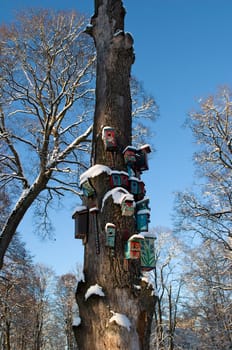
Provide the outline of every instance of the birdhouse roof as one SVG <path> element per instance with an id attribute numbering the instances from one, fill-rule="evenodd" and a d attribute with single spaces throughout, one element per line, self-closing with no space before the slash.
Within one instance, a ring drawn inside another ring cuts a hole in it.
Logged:
<path id="1" fill-rule="evenodd" d="M 140 234 L 136 234 L 132 235 L 129 239 L 129 241 L 138 240 L 144 239 L 144 236 Z"/>
<path id="2" fill-rule="evenodd" d="M 97 164 L 88 169 L 87 171 L 80 175 L 80 185 L 82 184 L 90 178 L 93 178 L 100 175 L 101 173 L 106 172 L 109 176 L 111 173 L 111 169 L 105 165 Z"/>

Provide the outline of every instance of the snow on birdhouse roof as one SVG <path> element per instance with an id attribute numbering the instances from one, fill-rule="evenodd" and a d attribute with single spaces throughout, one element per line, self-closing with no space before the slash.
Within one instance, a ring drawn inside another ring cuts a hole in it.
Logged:
<path id="1" fill-rule="evenodd" d="M 121 187 L 116 187 L 106 193 L 102 201 L 102 209 L 103 209 L 105 201 L 111 196 L 112 196 L 114 204 L 121 204 L 123 200 L 123 199 L 127 198 L 127 200 L 135 201 L 134 200 L 134 198 L 132 194 L 131 194 L 125 189 Z"/>
<path id="2" fill-rule="evenodd" d="M 136 234 L 132 235 L 129 239 L 129 241 L 140 239 L 144 239 L 144 236 L 140 234 Z"/>
<path id="3" fill-rule="evenodd" d="M 142 209 L 138 211 L 137 214 L 140 215 L 144 215 L 145 214 L 150 215 L 150 210 L 148 209 Z"/>
<path id="4" fill-rule="evenodd" d="M 107 223 L 105 226 L 105 230 L 109 227 L 115 227 L 113 228 L 117 227 L 112 223 Z"/>
<path id="5" fill-rule="evenodd" d="M 136 153 L 137 149 L 137 148 L 133 146 L 130 145 L 128 146 L 124 149 L 122 153 L 124 154 L 127 150 L 131 151 L 135 151 Z"/>
<path id="6" fill-rule="evenodd" d="M 97 164 L 91 167 L 80 176 L 80 184 L 82 184 L 90 178 L 94 178 L 94 177 L 98 176 L 104 172 L 106 172 L 109 176 L 111 173 L 111 169 L 105 165 Z"/>
<path id="7" fill-rule="evenodd" d="M 146 149 L 147 153 L 150 153 L 151 151 L 151 146 L 149 144 L 146 144 L 142 145 L 139 149 L 139 150 L 143 150 Z"/>
<path id="8" fill-rule="evenodd" d="M 92 295 L 98 295 L 104 297 L 105 295 L 103 291 L 102 292 L 102 287 L 97 284 L 90 286 L 85 294 L 85 300 L 86 300 Z"/>
<path id="9" fill-rule="evenodd" d="M 77 206 L 73 212 L 72 216 L 73 216 L 77 213 L 80 212 L 88 210 L 87 209 L 87 207 L 82 205 L 78 205 L 80 206 Z"/>
<path id="10" fill-rule="evenodd" d="M 114 315 L 110 318 L 109 323 L 110 323 L 114 322 L 118 324 L 120 326 L 127 328 L 128 331 L 130 331 L 131 325 L 131 323 L 127 316 L 123 314 L 113 312 L 113 311 L 110 312 Z"/>
<path id="11" fill-rule="evenodd" d="M 100 210 L 96 207 L 93 207 L 89 209 L 89 212 L 94 213 L 92 212 L 97 212 Z"/>

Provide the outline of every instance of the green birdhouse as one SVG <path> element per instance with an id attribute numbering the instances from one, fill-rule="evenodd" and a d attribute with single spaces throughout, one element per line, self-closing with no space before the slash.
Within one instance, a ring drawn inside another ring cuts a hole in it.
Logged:
<path id="1" fill-rule="evenodd" d="M 141 240 L 141 270 L 144 271 L 150 271 L 155 268 L 156 261 L 155 250 L 155 244 L 154 246 L 155 237 L 152 233 L 146 232 L 143 233 L 144 239 L 145 240 Z"/>

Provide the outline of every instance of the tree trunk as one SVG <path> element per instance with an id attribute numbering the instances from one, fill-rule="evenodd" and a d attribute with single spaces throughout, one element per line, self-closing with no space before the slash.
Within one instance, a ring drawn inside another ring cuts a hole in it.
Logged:
<path id="1" fill-rule="evenodd" d="M 135 220 L 134 216 L 123 216 L 121 207 L 110 193 L 111 188 L 109 178 L 108 168 L 120 171 L 127 171 L 122 151 L 131 143 L 132 126 L 131 115 L 130 77 L 131 66 L 134 61 L 133 40 L 130 34 L 124 32 L 124 19 L 125 11 L 120 0 L 95 0 L 95 13 L 87 30 L 93 37 L 97 52 L 97 66 L 96 103 L 94 119 L 92 154 L 92 166 L 99 164 L 107 166 L 106 170 L 95 176 L 91 175 L 91 185 L 95 191 L 95 195 L 83 199 L 84 204 L 90 209 L 95 208 L 89 211 L 89 225 L 87 242 L 85 246 L 84 268 L 85 282 L 79 282 L 76 294 L 81 321 L 80 325 L 73 328 L 78 345 L 81 350 L 93 349 L 98 350 L 110 349 L 149 350 L 150 331 L 155 301 L 152 288 L 141 278 L 140 263 L 139 259 L 124 260 L 124 246 L 127 239 L 136 233 Z M 103 140 L 102 134 L 104 127 L 110 127 L 114 129 L 117 140 L 117 150 L 112 151 L 106 150 Z M 116 236 L 114 249 L 109 248 L 106 244 L 105 225 L 111 222 L 116 228 Z M 105 296 L 92 295 L 86 300 L 85 296 L 89 287 L 97 284 L 101 287 Z"/>

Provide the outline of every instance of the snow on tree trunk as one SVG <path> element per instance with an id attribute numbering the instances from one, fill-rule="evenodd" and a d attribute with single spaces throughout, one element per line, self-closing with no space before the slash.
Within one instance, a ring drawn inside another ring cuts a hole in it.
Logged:
<path id="1" fill-rule="evenodd" d="M 134 215 L 122 215 L 122 202 L 125 197 L 131 199 L 131 194 L 124 188 L 120 187 L 111 189 L 110 180 L 110 174 L 113 169 L 122 172 L 128 170 L 124 162 L 123 151 L 131 142 L 131 131 L 132 127 L 131 114 L 130 77 L 131 66 L 134 62 L 133 41 L 132 36 L 124 31 L 124 19 L 125 11 L 120 0 L 95 0 L 95 12 L 87 29 L 88 33 L 93 37 L 97 52 L 97 68 L 96 101 L 94 120 L 92 154 L 92 168 L 82 178 L 82 182 L 89 181 L 89 185 L 93 188 L 94 194 L 83 197 L 83 204 L 89 209 L 88 220 L 88 235 L 85 244 L 84 271 L 85 281 L 79 282 L 76 295 L 79 308 L 81 323 L 77 326 L 73 326 L 78 345 L 81 350 L 97 349 L 102 350 L 106 349 L 149 350 L 150 331 L 155 299 L 152 288 L 142 278 L 139 259 L 126 260 L 124 256 L 124 247 L 127 239 L 136 233 L 135 220 Z M 104 131 L 112 128 L 115 133 L 117 147 L 107 149 L 104 143 Z M 116 231 L 114 248 L 107 246 L 106 227 L 112 226 Z"/>

